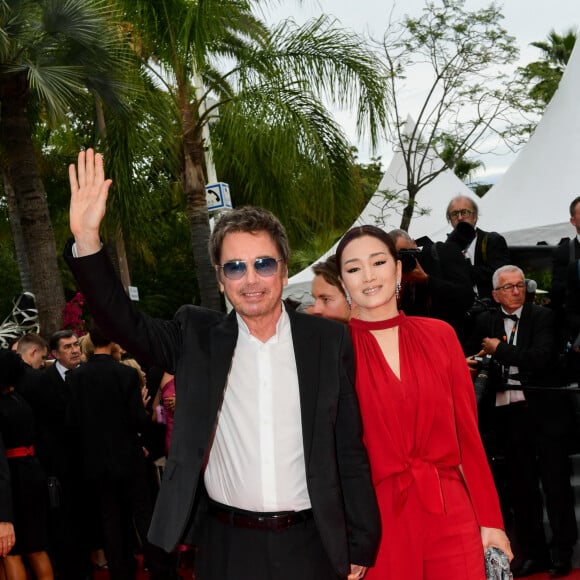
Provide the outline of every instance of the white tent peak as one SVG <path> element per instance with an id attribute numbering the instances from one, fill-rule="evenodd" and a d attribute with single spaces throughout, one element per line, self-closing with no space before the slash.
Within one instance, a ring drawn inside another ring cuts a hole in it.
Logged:
<path id="1" fill-rule="evenodd" d="M 387 231 L 398 228 L 401 222 L 401 214 L 407 200 L 407 171 L 403 155 L 399 149 L 395 149 L 392 159 L 376 191 L 352 226 L 368 224 L 375 225 Z M 464 195 L 476 199 L 475 195 L 450 169 L 445 169 L 435 179 L 420 190 L 416 198 L 416 205 L 425 213 L 421 215 L 413 215 L 408 233 L 415 239 L 443 228 L 450 229 L 446 224 L 446 209 L 450 200 L 457 195 Z M 426 155 L 427 168 L 422 172 L 433 172 L 441 169 L 443 162 L 432 148 Z M 313 277 L 312 269 L 308 267 L 289 279 L 289 285 L 311 281 Z M 410 135 L 414 127 L 414 120 L 408 116 L 404 129 L 405 135 Z M 387 202 L 385 192 L 396 195 L 398 200 L 396 204 Z M 337 243 L 318 259 L 322 261 L 335 252 Z"/>
<path id="2" fill-rule="evenodd" d="M 501 178 L 480 201 L 481 214 L 478 223 L 482 228 L 498 231 L 505 236 L 509 244 L 534 244 L 541 240 L 551 244 L 557 244 L 562 237 L 573 235 L 575 230 L 570 226 L 568 208 L 571 201 L 580 194 L 580 108 L 577 101 L 580 90 L 580 43 L 576 43 L 558 88 L 530 139 Z"/>

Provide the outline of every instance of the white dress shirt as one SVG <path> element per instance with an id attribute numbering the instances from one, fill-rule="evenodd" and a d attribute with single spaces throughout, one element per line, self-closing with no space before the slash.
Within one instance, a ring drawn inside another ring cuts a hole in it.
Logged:
<path id="1" fill-rule="evenodd" d="M 301 419 L 301 411 L 297 372 L 289 318 L 284 308 L 277 324 L 276 334 L 264 343 L 252 335 L 243 320 L 238 316 L 239 334 L 217 423 L 216 430 L 204 476 L 205 485 L 210 498 L 218 502 L 250 511 L 263 512 L 302 510 L 311 507 L 307 489 Z"/>
<path id="2" fill-rule="evenodd" d="M 508 390 L 496 393 L 496 406 L 502 406 L 521 401 L 525 401 L 525 396 L 523 390 Z M 511 336 L 512 330 L 516 322 L 508 318 L 504 318 L 504 325 L 506 340 Z M 518 366 L 510 366 L 508 372 L 508 377 L 519 372 Z M 520 321 L 523 308 L 523 305 L 511 314 L 518 316 L 518 326 Z M 508 378 L 506 381 L 508 385 L 522 385 L 519 380 Z M 513 340 L 511 344 L 517 344 L 518 332 L 517 326 L 516 328 Z M 501 311 L 506 314 L 504 310 Z"/>

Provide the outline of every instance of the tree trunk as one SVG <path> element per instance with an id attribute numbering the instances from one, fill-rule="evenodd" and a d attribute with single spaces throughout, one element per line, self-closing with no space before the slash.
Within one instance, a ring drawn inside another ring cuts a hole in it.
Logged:
<path id="1" fill-rule="evenodd" d="M 0 100 L 2 111 L 0 118 L 0 142 L 2 146 L 2 164 L 7 180 L 13 189 L 23 235 L 25 250 L 30 270 L 32 292 L 34 293 L 39 314 L 41 332 L 46 338 L 61 327 L 62 311 L 65 303 L 63 287 L 59 272 L 55 242 L 44 186 L 41 180 L 32 140 L 32 131 L 28 116 L 28 84 L 26 72 L 19 72 L 11 75 L 3 75 L 3 80 L 0 84 Z"/>
<path id="2" fill-rule="evenodd" d="M 125 242 L 121 223 L 115 220 L 114 231 L 112 244 L 114 247 L 114 253 L 111 257 L 115 268 L 123 286 L 127 292 L 131 282 L 130 272 L 127 255 Z M 107 143 L 107 131 L 104 108 L 101 99 L 95 94 L 96 139 L 94 145 L 97 150 L 99 142 Z"/>
<path id="3" fill-rule="evenodd" d="M 415 203 L 417 192 L 414 187 L 410 187 L 407 191 L 408 191 L 408 202 L 406 206 L 403 211 L 401 220 L 400 229 L 408 232 L 413 215 L 414 211 Z"/>
<path id="4" fill-rule="evenodd" d="M 216 310 L 222 310 L 222 302 L 218 288 L 214 269 L 211 263 L 208 248 L 208 243 L 210 234 L 209 217 L 206 200 L 205 181 L 203 170 L 203 142 L 201 137 L 194 129 L 195 125 L 190 105 L 183 99 L 181 107 L 183 134 L 183 149 L 182 186 L 185 194 L 187 207 L 186 209 L 190 226 L 193 252 L 202 306 Z"/>
<path id="5" fill-rule="evenodd" d="M 7 178 L 5 171 L 3 171 L 3 182 L 7 203 L 10 224 L 15 246 L 16 256 L 22 288 L 22 291 L 28 292 L 32 292 L 32 284 L 29 264 L 27 258 L 24 239 L 15 194 L 13 189 Z"/>

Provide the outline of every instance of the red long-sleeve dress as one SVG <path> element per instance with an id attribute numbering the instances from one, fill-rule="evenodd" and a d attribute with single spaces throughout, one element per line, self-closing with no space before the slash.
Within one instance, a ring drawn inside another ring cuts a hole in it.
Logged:
<path id="1" fill-rule="evenodd" d="M 503 528 L 501 512 L 491 473 L 478 431 L 474 389 L 460 345 L 452 328 L 439 320 L 400 315 L 385 321 L 373 322 L 351 319 L 350 326 L 357 362 L 356 382 L 373 479 L 381 512 L 383 534 L 377 562 L 367 575 L 367 580 L 403 578 L 410 580 L 445 578 L 484 579 L 483 551 L 479 526 Z M 399 330 L 400 379 L 391 370 L 372 332 L 396 326 Z"/>

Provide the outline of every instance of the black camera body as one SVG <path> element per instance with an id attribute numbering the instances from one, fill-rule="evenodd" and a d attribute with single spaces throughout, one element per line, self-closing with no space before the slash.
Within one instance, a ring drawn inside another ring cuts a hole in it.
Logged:
<path id="1" fill-rule="evenodd" d="M 410 272 L 415 269 L 418 260 L 421 254 L 421 248 L 403 248 L 398 250 L 397 258 L 401 261 L 402 265 L 402 273 L 406 273 Z"/>
<path id="2" fill-rule="evenodd" d="M 493 367 L 498 364 L 494 360 L 491 355 L 488 354 L 484 356 L 473 356 L 472 359 L 478 362 L 477 369 L 477 374 L 474 379 L 474 387 L 476 402 L 478 407 L 489 387 L 490 374 Z"/>
<path id="3" fill-rule="evenodd" d="M 474 302 L 472 306 L 466 312 L 467 316 L 474 318 L 478 316 L 480 313 L 488 311 L 495 311 L 499 309 L 499 305 L 494 301 L 490 298 L 483 298 L 481 299 L 477 298 Z"/>

